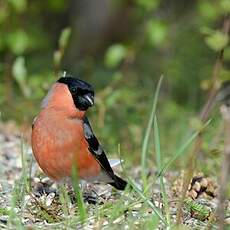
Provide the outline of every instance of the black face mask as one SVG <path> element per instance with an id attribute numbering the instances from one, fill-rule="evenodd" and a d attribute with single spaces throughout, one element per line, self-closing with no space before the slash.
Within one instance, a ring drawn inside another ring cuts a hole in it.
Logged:
<path id="1" fill-rule="evenodd" d="M 60 78 L 57 82 L 62 83 L 67 85 L 69 90 L 71 94 L 75 105 L 77 109 L 82 110 L 80 111 L 85 111 L 90 107 L 94 105 L 94 91 L 92 86 L 86 82 L 76 78 L 74 78 L 69 75 L 68 75 L 65 77 Z"/>

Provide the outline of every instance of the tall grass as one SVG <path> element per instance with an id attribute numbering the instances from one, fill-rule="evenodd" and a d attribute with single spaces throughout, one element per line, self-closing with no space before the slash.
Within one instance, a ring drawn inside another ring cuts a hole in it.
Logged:
<path id="1" fill-rule="evenodd" d="M 163 165 L 163 157 L 161 149 L 159 129 L 156 116 L 156 109 L 158 98 L 163 77 L 161 77 L 158 83 L 153 101 L 152 107 L 146 131 L 144 137 L 142 146 L 141 157 L 141 174 L 143 186 L 143 190 L 141 190 L 139 186 L 131 179 L 128 180 L 130 184 L 138 195 L 140 197 L 152 208 L 154 212 L 164 225 L 171 228 L 171 222 L 169 206 L 169 202 L 163 178 L 163 175 L 176 160 L 183 155 L 186 154 L 189 147 L 197 137 L 202 130 L 195 132 L 181 145 L 167 162 Z M 160 182 L 160 192 L 162 195 L 163 204 L 165 213 L 165 217 L 162 211 L 154 205 L 146 195 L 146 192 L 150 186 L 148 183 L 146 174 L 148 153 L 149 144 L 150 136 L 152 129 L 154 133 L 154 142 L 156 158 L 158 175 L 157 175 L 156 179 L 159 178 Z M 210 124 L 210 120 L 204 124 L 204 126 L 200 128 L 203 130 Z"/>
<path id="2" fill-rule="evenodd" d="M 15 180 L 14 186 L 11 195 L 11 206 L 9 212 L 9 217 L 8 226 L 9 228 L 24 229 L 22 222 L 21 215 L 23 211 L 25 206 L 24 204 L 24 200 L 26 192 L 29 192 L 29 178 L 27 160 L 25 145 L 22 139 L 21 138 L 20 147 L 21 159 L 22 171 L 19 180 Z"/>
<path id="3" fill-rule="evenodd" d="M 157 121 L 157 119 L 155 115 L 154 122 L 154 137 L 155 151 L 157 164 L 157 168 L 159 171 L 162 167 L 162 155 L 160 143 L 160 138 L 158 126 Z M 160 188 L 163 200 L 163 202 L 165 209 L 167 224 L 169 226 L 171 225 L 170 220 L 170 212 L 169 208 L 168 199 L 167 195 L 163 178 L 163 175 L 160 175 Z"/>
<path id="4" fill-rule="evenodd" d="M 160 209 L 152 202 L 151 201 L 139 187 L 132 179 L 128 178 L 128 181 L 129 183 L 132 187 L 138 196 L 151 207 L 153 211 L 162 222 L 165 225 L 167 225 L 167 223 L 164 216 L 163 215 Z M 154 215 L 153 218 L 155 218 Z"/>
<path id="5" fill-rule="evenodd" d="M 161 76 L 157 85 L 156 90 L 154 97 L 151 111 L 147 127 L 145 133 L 142 146 L 141 155 L 141 164 L 142 180 L 144 188 L 148 187 L 147 186 L 146 168 L 147 157 L 149 140 L 150 140 L 150 134 L 152 129 L 154 117 L 155 115 L 157 104 L 159 94 L 161 85 L 163 78 L 163 76 Z"/>
<path id="6" fill-rule="evenodd" d="M 86 221 L 87 215 L 85 206 L 82 193 L 80 188 L 79 185 L 79 178 L 78 174 L 77 167 L 76 165 L 73 165 L 72 170 L 72 185 L 75 193 L 78 206 L 79 212 L 79 214 L 80 220 L 82 224 Z"/>

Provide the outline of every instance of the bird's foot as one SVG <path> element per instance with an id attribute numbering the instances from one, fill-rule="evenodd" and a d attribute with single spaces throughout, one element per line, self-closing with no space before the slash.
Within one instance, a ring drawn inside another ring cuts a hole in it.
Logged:
<path id="1" fill-rule="evenodd" d="M 36 197 L 40 197 L 44 195 L 49 195 L 50 193 L 54 193 L 56 197 L 57 194 L 58 196 L 58 192 L 55 184 L 47 177 L 46 177 L 42 179 L 37 178 L 36 177 L 32 183 L 33 187 L 33 192 Z"/>

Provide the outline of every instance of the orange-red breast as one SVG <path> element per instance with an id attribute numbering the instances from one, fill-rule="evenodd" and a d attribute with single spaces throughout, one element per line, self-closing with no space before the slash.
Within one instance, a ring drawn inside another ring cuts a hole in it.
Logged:
<path id="1" fill-rule="evenodd" d="M 103 149 L 99 143 L 93 132 L 89 122 L 85 114 L 88 108 L 94 105 L 94 91 L 91 85 L 83 81 L 70 76 L 66 76 L 59 79 L 51 88 L 47 95 L 42 102 L 41 111 L 34 121 L 32 131 L 32 147 L 34 155 L 41 169 L 51 178 L 58 181 L 70 177 L 73 164 L 75 164 L 80 178 L 86 180 L 104 182 L 108 183 L 118 189 L 123 190 L 126 186 L 127 182 L 115 175 L 112 169 Z"/>

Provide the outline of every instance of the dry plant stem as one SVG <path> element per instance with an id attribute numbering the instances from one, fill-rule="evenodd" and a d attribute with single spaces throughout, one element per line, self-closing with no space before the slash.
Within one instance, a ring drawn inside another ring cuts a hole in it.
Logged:
<path id="1" fill-rule="evenodd" d="M 224 229 L 224 221 L 225 217 L 224 210 L 225 210 L 224 206 L 226 195 L 227 185 L 229 181 L 228 179 L 230 171 L 230 107 L 225 106 L 227 105 L 222 105 L 220 109 L 221 109 L 222 116 L 224 121 L 225 129 L 225 142 L 224 153 L 221 172 L 220 179 L 219 199 L 217 211 L 217 215 L 219 218 L 219 229 L 222 230 Z"/>
<path id="2" fill-rule="evenodd" d="M 31 198 L 35 201 L 36 205 L 43 211 L 44 211 L 50 216 L 57 221 L 60 219 L 56 216 L 58 215 L 56 215 L 51 211 L 46 208 L 32 193 L 30 193 Z"/>
<path id="3" fill-rule="evenodd" d="M 222 49 L 219 53 L 217 57 L 216 61 L 213 68 L 212 79 L 212 86 L 209 93 L 208 99 L 201 112 L 199 116 L 199 117 L 202 122 L 206 122 L 208 118 L 210 112 L 212 108 L 215 101 L 216 100 L 214 100 L 219 87 L 218 80 L 220 71 L 222 67 L 224 50 Z M 228 34 L 230 29 L 230 15 L 227 15 L 224 21 L 222 30 L 224 34 Z"/>
<path id="4" fill-rule="evenodd" d="M 177 209 L 177 215 L 176 222 L 178 226 L 181 223 L 182 217 L 182 211 L 183 201 L 184 201 L 189 184 L 192 178 L 195 166 L 195 161 L 201 149 L 202 143 L 202 130 L 201 130 L 194 144 L 194 148 L 193 149 L 189 155 L 184 180 L 183 182 L 182 193 L 180 201 L 178 204 Z M 215 98 L 219 87 L 218 78 L 219 80 L 220 71 L 222 67 L 224 50 L 221 50 L 218 55 L 215 63 L 213 68 L 212 79 L 212 87 L 211 87 L 207 101 L 203 107 L 203 108 L 199 116 L 200 121 L 203 123 L 207 122 L 210 113 L 215 102 Z M 230 25 L 230 16 L 228 15 L 227 15 L 224 21 L 222 30 L 224 34 L 228 34 L 229 33 Z"/>

